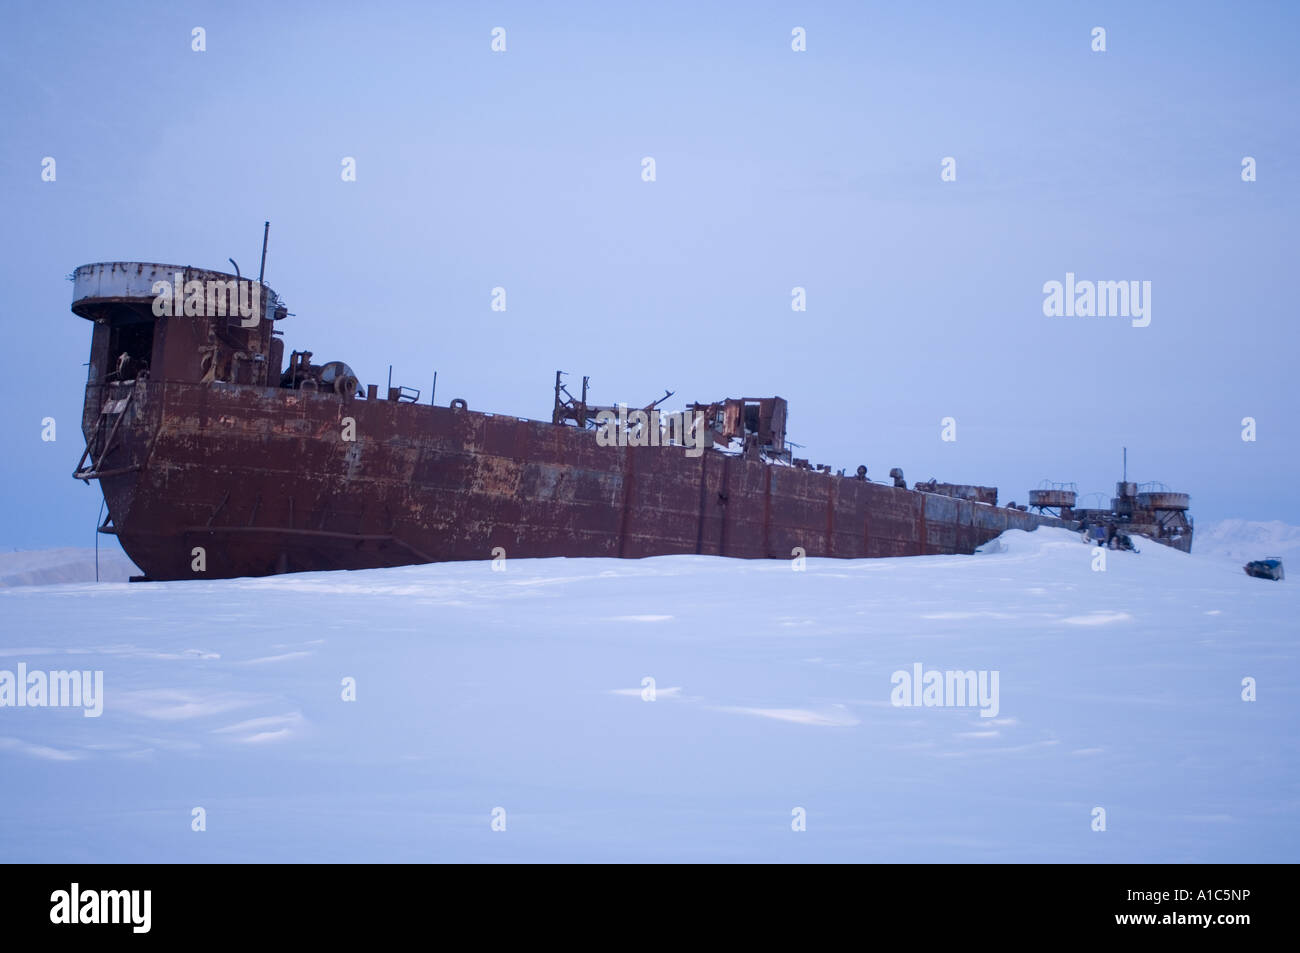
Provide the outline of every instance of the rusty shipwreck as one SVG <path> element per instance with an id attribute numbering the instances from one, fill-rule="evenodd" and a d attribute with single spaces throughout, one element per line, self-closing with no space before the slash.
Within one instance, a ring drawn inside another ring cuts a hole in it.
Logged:
<path id="1" fill-rule="evenodd" d="M 438 407 L 405 388 L 363 386 L 343 362 L 315 364 L 309 351 L 285 353 L 277 324 L 289 315 L 278 296 L 258 280 L 250 297 L 239 274 L 143 262 L 103 262 L 75 269 L 72 311 L 94 324 L 82 422 L 86 446 L 73 477 L 101 485 L 108 511 L 98 530 L 115 535 L 148 580 L 254 576 L 301 571 L 374 568 L 438 561 L 490 559 L 498 548 L 513 558 L 560 556 L 641 557 L 685 553 L 787 559 L 798 550 L 809 556 L 866 557 L 969 553 L 1011 527 L 1111 525 L 1190 551 L 1192 533 L 1187 496 L 1121 482 L 1110 509 L 1076 511 L 1073 487 L 1049 486 L 1030 492 L 1030 506 L 998 506 L 996 488 L 927 482 L 908 487 L 897 469 L 884 484 L 794 458 L 785 435 L 787 404 L 781 397 L 731 399 L 689 406 L 707 425 L 705 446 L 601 446 L 591 431 L 600 408 L 570 394 L 557 373 L 550 421 L 472 411 L 460 400 Z"/>

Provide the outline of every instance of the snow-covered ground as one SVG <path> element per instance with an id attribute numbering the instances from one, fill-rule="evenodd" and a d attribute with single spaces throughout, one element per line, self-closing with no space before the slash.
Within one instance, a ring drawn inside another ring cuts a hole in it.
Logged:
<path id="1" fill-rule="evenodd" d="M 104 710 L 97 719 L 69 709 L 0 707 L 0 857 L 18 861 L 716 860 L 759 861 L 1300 861 L 1300 673 L 1296 584 L 1252 579 L 1222 560 L 1142 544 L 1140 554 L 1109 552 L 1104 573 L 1073 534 L 1047 529 L 1009 534 L 978 556 L 792 563 L 692 557 L 508 561 L 500 573 L 488 562 L 248 580 L 158 584 L 77 584 L 0 590 L 0 670 L 103 670 Z M 923 669 L 998 672 L 998 714 L 984 718 L 975 707 L 894 707 L 893 674 Z M 1258 701 L 1242 701 L 1244 678 L 1257 679 Z M 355 679 L 356 701 L 342 701 L 344 678 Z M 655 701 L 643 700 L 643 678 L 654 678 Z M 504 809 L 505 831 L 492 830 L 495 808 Z M 1105 831 L 1094 831 L 1096 808 L 1105 809 Z M 207 830 L 190 829 L 201 806 Z M 791 830 L 801 808 L 807 830 Z"/>

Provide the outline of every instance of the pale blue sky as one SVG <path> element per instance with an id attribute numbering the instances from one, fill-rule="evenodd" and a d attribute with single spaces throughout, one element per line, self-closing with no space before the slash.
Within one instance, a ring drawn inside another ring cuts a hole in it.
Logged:
<path id="1" fill-rule="evenodd" d="M 474 408 L 548 420 L 554 370 L 592 375 L 595 401 L 645 403 L 670 387 L 681 401 L 778 393 L 790 401 L 790 434 L 815 462 L 841 467 L 998 485 L 1005 502 L 1050 477 L 1110 496 L 1127 444 L 1133 480 L 1162 480 L 1191 494 L 1198 522 L 1231 516 L 1299 522 L 1295 287 L 1298 8 L 1287 4 L 667 4 L 298 4 L 30 4 L 8 10 L 0 40 L 0 189 L 4 212 L 1 314 L 7 334 L 0 546 L 90 545 L 100 492 L 73 481 L 90 326 L 70 313 L 69 272 L 84 262 L 139 259 L 256 271 L 263 220 L 273 221 L 267 280 L 290 306 L 286 345 L 351 363 L 368 383 L 393 379 L 425 390 L 436 367 L 439 403 L 461 396 Z M 1044 318 L 1041 286 L 1070 270 L 1081 278 L 1152 281 L 1152 324 L 1138 330 L 1122 319 Z M 808 312 L 791 312 L 790 289 L 807 288 Z M 958 419 L 958 441 L 939 440 L 943 416 Z M 1239 439 L 1245 415 L 1258 418 L 1258 442 Z M 942 157 L 957 158 L 957 182 L 940 182 Z M 507 288 L 508 311 L 489 310 L 492 287 Z M 342 157 L 357 158 L 358 181 L 340 181 Z M 1240 181 L 1245 155 L 1258 159 L 1258 182 Z M 1090 51 L 1092 27 L 1107 28 L 1107 52 Z M 58 441 L 39 440 L 44 416 L 58 419 Z M 790 50 L 792 27 L 807 29 L 808 52 Z M 192 27 L 207 29 L 207 52 L 190 51 Z M 641 181 L 641 157 L 656 158 L 658 181 Z M 507 52 L 489 50 L 494 26 L 507 29 Z M 57 181 L 41 182 L 42 157 L 56 157 Z"/>

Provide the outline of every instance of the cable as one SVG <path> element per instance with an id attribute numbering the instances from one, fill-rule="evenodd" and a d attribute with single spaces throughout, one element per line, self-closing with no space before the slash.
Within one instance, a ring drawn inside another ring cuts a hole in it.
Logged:
<path id="1" fill-rule="evenodd" d="M 95 562 L 96 582 L 99 583 L 99 549 L 98 545 L 99 527 L 102 523 L 103 510 L 106 503 L 106 498 L 101 503 L 99 514 L 96 521 L 95 542 Z"/>

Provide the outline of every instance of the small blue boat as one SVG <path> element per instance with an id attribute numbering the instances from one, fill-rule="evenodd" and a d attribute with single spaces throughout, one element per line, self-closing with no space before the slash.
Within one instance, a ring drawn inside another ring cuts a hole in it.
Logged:
<path id="1" fill-rule="evenodd" d="M 1279 557 L 1270 557 L 1262 560 L 1251 561 L 1244 566 L 1244 571 L 1250 576 L 1275 580 L 1284 580 L 1284 573 L 1282 561 Z"/>

